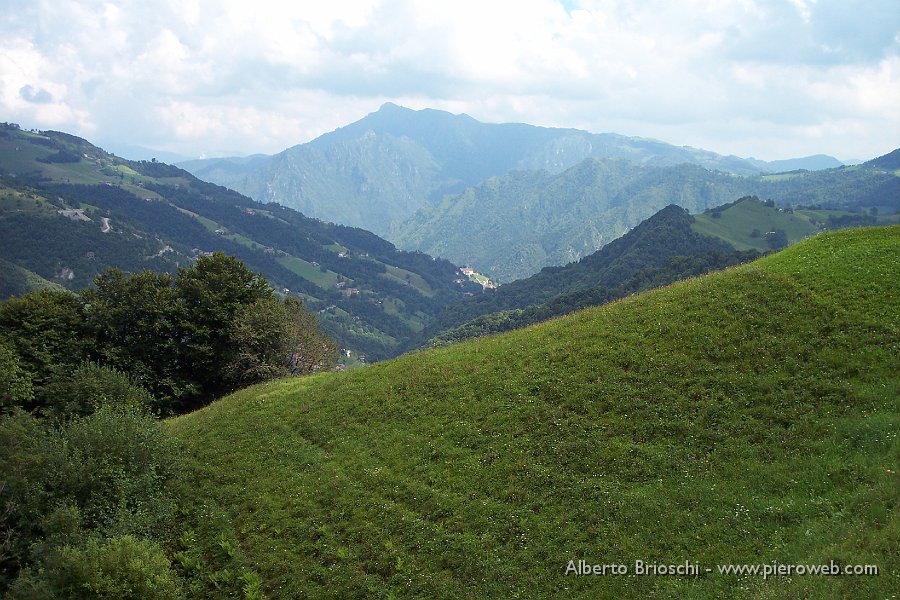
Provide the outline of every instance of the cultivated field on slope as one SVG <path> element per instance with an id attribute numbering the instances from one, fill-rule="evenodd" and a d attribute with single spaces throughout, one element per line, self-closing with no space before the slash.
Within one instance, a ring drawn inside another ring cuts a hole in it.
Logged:
<path id="1" fill-rule="evenodd" d="M 888 598 L 898 589 L 900 420 L 900 278 L 900 226 L 822 234 L 761 260 L 514 332 L 411 355 L 352 372 L 281 381 L 250 388 L 169 423 L 190 456 L 192 476 L 186 496 L 180 550 L 197 587 L 236 573 L 256 574 L 269 597 L 627 597 Z M 878 576 L 797 576 L 768 578 L 717 574 L 717 564 L 774 562 L 789 564 L 874 564 L 881 570 Z M 635 562 L 701 565 L 700 577 L 564 575 L 570 559 L 595 564 L 625 564 L 633 574 Z"/>

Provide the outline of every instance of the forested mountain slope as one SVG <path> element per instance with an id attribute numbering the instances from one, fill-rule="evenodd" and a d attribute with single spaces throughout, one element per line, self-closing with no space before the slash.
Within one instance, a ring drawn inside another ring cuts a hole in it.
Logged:
<path id="1" fill-rule="evenodd" d="M 876 163 L 812 172 L 803 171 L 774 175 L 741 177 L 688 164 L 663 167 L 640 165 L 630 161 L 591 158 L 561 173 L 522 171 L 486 181 L 458 195 L 445 197 L 440 203 L 422 208 L 414 217 L 392 230 L 390 238 L 403 248 L 415 248 L 460 264 L 466 264 L 502 283 L 522 278 L 549 266 L 565 264 L 593 252 L 671 203 L 696 213 L 751 195 L 773 200 L 780 207 L 810 206 L 857 211 L 875 209 L 884 214 L 900 212 L 900 179 L 895 172 Z"/>
<path id="2" fill-rule="evenodd" d="M 201 181 L 181 169 L 160 163 L 127 161 L 107 153 L 84 140 L 61 132 L 35 132 L 4 124 L 0 136 L 0 258 L 73 290 L 85 287 L 103 270 L 112 266 L 132 273 L 145 269 L 173 272 L 206 252 L 221 251 L 236 256 L 254 270 L 263 274 L 276 289 L 304 300 L 308 308 L 318 312 L 324 328 L 343 345 L 376 359 L 394 355 L 410 336 L 419 332 L 442 307 L 478 285 L 456 282 L 460 274 L 454 264 L 415 252 L 398 251 L 392 244 L 364 230 L 325 223 L 276 204 L 262 205 L 236 192 Z"/>

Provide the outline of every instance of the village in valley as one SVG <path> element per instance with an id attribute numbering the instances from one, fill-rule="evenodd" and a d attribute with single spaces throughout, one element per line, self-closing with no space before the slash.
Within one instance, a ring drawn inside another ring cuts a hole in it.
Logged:
<path id="1" fill-rule="evenodd" d="M 485 290 L 490 289 L 496 289 L 497 285 L 490 281 L 488 277 L 475 271 L 472 267 L 466 266 L 460 268 L 461 274 L 468 278 L 468 280 L 475 282 L 481 285 Z M 454 282 L 461 285 L 467 280 L 460 278 Z"/>

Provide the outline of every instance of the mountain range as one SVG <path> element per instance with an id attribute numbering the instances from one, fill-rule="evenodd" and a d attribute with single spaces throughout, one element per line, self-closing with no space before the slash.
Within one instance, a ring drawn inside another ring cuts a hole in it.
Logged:
<path id="1" fill-rule="evenodd" d="M 415 111 L 389 103 L 363 119 L 272 156 L 194 160 L 178 164 L 199 177 L 240 191 L 259 201 L 276 201 L 311 216 L 330 221 L 362 227 L 382 235 L 427 204 L 439 201 L 447 194 L 458 193 L 485 180 L 517 170 L 542 170 L 554 175 L 588 158 L 617 158 L 648 166 L 673 166 L 687 163 L 732 174 L 747 175 L 797 168 L 813 169 L 841 165 L 835 158 L 820 156 L 770 163 L 668 144 L 660 141 L 608 133 L 597 134 L 575 129 L 549 128 L 516 123 L 484 124 L 465 114 L 457 115 L 433 109 Z"/>
<path id="2" fill-rule="evenodd" d="M 673 203 L 695 213 L 751 195 L 774 200 L 780 206 L 814 206 L 854 210 L 875 208 L 890 213 L 900 210 L 900 179 L 895 172 L 872 163 L 813 172 L 803 171 L 771 175 L 737 176 L 689 164 L 660 167 L 641 165 L 626 160 L 589 158 L 559 174 L 542 171 L 519 171 L 491 179 L 419 210 L 415 216 L 393 230 L 390 237 L 400 248 L 414 248 L 472 267 L 502 283 L 526 277 L 546 266 L 566 264 L 594 252 L 667 205 Z"/>
<path id="3" fill-rule="evenodd" d="M 6 334 L 30 341 L 41 324 L 6 312 L 0 390 L 4 507 L 3 578 L 14 598 L 102 591 L 115 598 L 142 588 L 163 597 L 447 597 L 725 597 L 794 598 L 891 597 L 898 568 L 896 457 L 900 296 L 896 273 L 900 226 L 823 230 L 897 222 L 900 150 L 854 167 L 764 175 L 727 174 L 695 164 L 647 166 L 620 158 L 586 158 L 563 170 L 524 169 L 490 177 L 437 201 L 444 227 L 456 220 L 500 243 L 518 227 L 529 236 L 552 230 L 560 240 L 599 211 L 627 232 L 573 261 L 491 289 L 466 280 L 469 270 L 420 252 L 404 251 L 367 230 L 324 222 L 275 203 L 261 203 L 162 162 L 123 160 L 76 136 L 3 124 L 0 128 L 0 294 L 11 295 L 39 287 L 84 288 L 104 269 L 172 271 L 213 252 L 227 252 L 265 276 L 279 294 L 301 299 L 342 346 L 381 360 L 427 343 L 435 346 L 366 368 L 270 381 L 235 392 L 191 413 L 157 422 L 114 390 L 137 385 L 105 365 L 51 362 L 53 383 L 34 391 Z M 62 404 L 81 394 L 93 414 L 29 415 L 8 402 L 12 392 L 29 402 L 39 393 Z M 662 567 L 666 576 L 582 577 L 570 571 L 610 563 Z M 805 577 L 751 577 L 721 568 L 755 563 L 810 568 Z M 866 564 L 866 576 L 815 577 L 812 567 Z M 776 198 L 734 197 L 748 179 L 780 191 Z M 160 306 L 153 300 L 120 320 L 124 327 Z M 184 344 L 186 329 L 161 328 L 165 343 Z M 109 316 L 88 293 L 89 310 L 103 325 Z M 182 297 L 182 302 L 210 311 L 206 295 Z M 675 564 L 698 571 L 671 577 Z M 477 212 L 496 230 L 479 228 Z M 465 237 L 448 229 L 448 241 Z M 55 339 L 61 328 L 43 327 Z"/>
<path id="4" fill-rule="evenodd" d="M 900 209 L 900 180 L 891 169 L 871 163 L 846 167 L 834 158 L 821 155 L 769 163 L 633 137 L 511 123 L 486 125 L 470 117 L 430 109 L 415 111 L 386 103 L 381 109 L 356 122 L 272 156 L 202 160 L 181 164 L 195 175 L 238 190 L 260 201 L 276 201 L 321 219 L 362 227 L 383 235 L 402 249 L 417 250 L 470 266 L 502 283 L 531 275 L 545 266 L 564 264 L 591 253 L 672 202 L 695 213 L 750 195 L 775 199 L 781 206 L 818 205 L 834 208 L 877 207 L 892 212 Z"/>
<path id="5" fill-rule="evenodd" d="M 465 298 L 446 306 L 419 336 L 418 343 L 428 339 L 427 345 L 444 345 L 473 337 L 512 330 L 591 306 L 603 304 L 635 293 L 748 261 L 828 229 L 900 223 L 900 215 L 876 215 L 829 209 L 785 209 L 754 197 L 745 197 L 695 215 L 676 205 L 669 205 L 596 252 L 563 266 L 545 267 L 529 277 L 511 282 L 487 293 Z"/>
<path id="6" fill-rule="evenodd" d="M 752 199 L 720 205 L 705 214 L 688 215 L 683 205 L 697 212 L 716 198 L 732 198 L 741 191 L 735 176 L 724 176 L 695 165 L 644 168 L 628 161 L 588 159 L 553 177 L 545 171 L 517 171 L 469 189 L 455 200 L 471 198 L 485 216 L 481 221 L 467 222 L 469 250 L 484 248 L 533 272 L 547 263 L 562 264 L 492 291 L 468 280 L 453 263 L 416 252 L 398 251 L 392 244 L 366 231 L 315 220 L 277 204 L 260 204 L 236 192 L 201 181 L 181 169 L 155 161 L 125 161 L 77 137 L 60 132 L 33 132 L 6 125 L 0 131 L 0 291 L 6 297 L 49 284 L 82 289 L 103 269 L 174 271 L 199 255 L 219 250 L 238 256 L 283 293 L 297 296 L 319 314 L 323 328 L 344 346 L 375 361 L 429 342 L 438 343 L 519 326 L 748 259 L 736 251 L 772 249 L 766 233 L 785 231 L 784 243 L 793 242 L 824 228 L 892 222 L 893 216 L 874 217 L 832 210 L 792 212 Z M 500 198 L 516 198 L 530 209 L 509 222 L 520 225 L 532 219 L 531 235 L 541 231 L 562 249 L 549 262 L 539 242 L 520 252 L 511 244 L 494 250 L 490 242 L 515 233 L 515 227 L 489 232 L 489 208 Z M 864 192 L 877 197 L 880 188 L 865 188 L 872 168 L 889 169 L 897 158 L 887 155 L 875 165 L 777 177 L 783 184 L 838 175 L 851 198 Z M 672 196 L 671 179 L 681 180 L 682 208 L 669 207 L 610 245 L 617 231 Z M 621 191 L 610 199 L 607 213 L 592 214 L 586 207 L 574 222 L 569 215 L 585 198 L 596 204 L 615 181 Z M 465 238 L 450 228 L 436 237 L 435 250 L 450 255 L 453 244 L 466 245 Z M 643 234 L 650 229 L 666 232 L 664 240 Z M 473 232 L 491 239 L 470 239 Z M 454 206 L 449 197 L 438 206 Z M 883 175 L 889 185 L 897 178 Z"/>

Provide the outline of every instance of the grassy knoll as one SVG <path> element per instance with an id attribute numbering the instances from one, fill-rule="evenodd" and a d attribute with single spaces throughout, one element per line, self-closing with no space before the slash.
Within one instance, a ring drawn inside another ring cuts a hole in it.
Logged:
<path id="1" fill-rule="evenodd" d="M 744 199 L 719 212 L 719 217 L 714 219 L 711 213 L 696 214 L 693 229 L 698 233 L 721 238 L 739 250 L 755 249 L 761 251 L 770 250 L 764 233 L 778 229 L 785 231 L 789 243 L 794 243 L 819 231 L 819 229 L 808 216 L 794 212 L 785 212 L 773 207 L 767 206 L 755 199 Z"/>
<path id="2" fill-rule="evenodd" d="M 825 233 L 751 264 L 676 284 L 515 332 L 410 355 L 361 370 L 274 382 L 245 390 L 168 424 L 185 445 L 193 471 L 182 522 L 182 561 L 196 578 L 216 582 L 240 572 L 271 597 L 428 597 L 888 598 L 899 589 L 900 413 L 900 332 L 900 227 Z M 717 563 L 826 563 L 830 562 L 878 565 L 879 576 L 797 576 L 768 578 L 717 574 Z M 701 564 L 700 577 L 564 576 L 568 560 L 634 565 L 634 561 Z"/>
<path id="3" fill-rule="evenodd" d="M 338 279 L 338 275 L 331 271 L 323 271 L 317 266 L 300 258 L 291 256 L 277 258 L 277 261 L 282 265 L 298 275 L 312 282 L 316 285 L 322 288 L 327 289 L 333 288 Z"/>
<path id="4" fill-rule="evenodd" d="M 435 293 L 424 279 L 419 275 L 410 271 L 389 265 L 385 265 L 386 269 L 382 276 L 395 281 L 399 283 L 412 286 L 424 295 L 428 297 L 433 297 Z"/>

